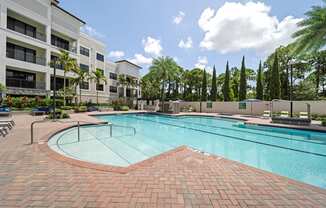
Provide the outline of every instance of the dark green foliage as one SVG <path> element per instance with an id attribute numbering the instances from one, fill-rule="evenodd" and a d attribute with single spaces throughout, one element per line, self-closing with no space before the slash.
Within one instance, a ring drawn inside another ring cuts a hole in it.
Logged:
<path id="1" fill-rule="evenodd" d="M 271 87 L 270 91 L 271 95 L 271 99 L 280 99 L 281 93 L 281 87 L 280 78 L 279 67 L 278 56 L 277 51 L 275 54 L 274 61 L 272 69 L 271 78 Z"/>
<path id="2" fill-rule="evenodd" d="M 259 66 L 259 67 L 257 75 L 256 93 L 256 99 L 263 100 L 264 95 L 263 94 L 263 78 L 262 65 L 261 60 Z"/>
<path id="3" fill-rule="evenodd" d="M 326 118 L 324 118 L 324 120 L 323 118 L 321 122 L 322 126 L 326 126 Z"/>
<path id="4" fill-rule="evenodd" d="M 207 101 L 207 80 L 206 71 L 204 70 L 203 74 L 202 87 L 201 92 L 202 90 L 201 97 L 201 101 Z"/>
<path id="5" fill-rule="evenodd" d="M 216 101 L 217 99 L 217 85 L 216 74 L 216 70 L 214 65 L 213 70 L 212 84 L 211 91 L 211 101 Z"/>
<path id="6" fill-rule="evenodd" d="M 231 91 L 230 82 L 230 78 L 229 63 L 227 62 L 225 74 L 223 88 L 223 93 L 224 101 L 231 101 Z"/>
<path id="7" fill-rule="evenodd" d="M 247 91 L 247 85 L 246 72 L 245 61 L 245 57 L 243 56 L 241 67 L 240 75 L 240 79 L 239 94 L 239 101 L 245 100 L 246 99 Z"/>

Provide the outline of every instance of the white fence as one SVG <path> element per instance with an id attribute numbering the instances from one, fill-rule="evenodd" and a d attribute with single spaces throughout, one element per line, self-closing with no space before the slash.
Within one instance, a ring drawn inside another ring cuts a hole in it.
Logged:
<path id="1" fill-rule="evenodd" d="M 239 114 L 258 115 L 262 115 L 264 111 L 268 110 L 272 110 L 273 112 L 290 111 L 290 102 L 286 101 L 275 101 L 272 103 L 268 101 L 261 102 L 250 102 L 246 103 L 246 109 L 239 109 L 239 102 L 212 102 L 212 105 L 210 109 L 210 104 L 207 105 L 208 102 L 202 102 L 202 112 L 213 113 Z M 311 113 L 313 114 L 326 115 L 326 101 L 293 101 L 293 113 L 307 112 L 307 103 L 309 103 L 311 107 Z M 200 112 L 200 102 L 181 102 L 180 107 L 181 109 L 190 107 L 196 111 L 196 112 Z"/>

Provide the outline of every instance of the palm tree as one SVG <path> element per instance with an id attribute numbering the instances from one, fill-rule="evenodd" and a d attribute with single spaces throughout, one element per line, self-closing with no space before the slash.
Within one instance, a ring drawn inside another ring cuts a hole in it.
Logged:
<path id="1" fill-rule="evenodd" d="M 96 71 L 92 71 L 91 76 L 91 78 L 90 79 L 95 81 L 96 85 L 100 85 L 103 81 L 106 84 L 107 83 L 107 79 L 105 75 L 104 75 L 102 70 L 97 69 Z M 98 90 L 96 90 L 97 104 L 97 105 L 99 104 L 98 99 Z"/>
<path id="2" fill-rule="evenodd" d="M 3 98 L 3 93 L 5 93 L 7 89 L 6 89 L 5 85 L 4 85 L 0 83 L 0 104 L 2 104 Z"/>
<path id="3" fill-rule="evenodd" d="M 64 80 L 63 97 L 63 101 L 64 107 L 66 104 L 66 74 L 71 71 L 75 71 L 77 64 L 76 60 L 70 57 L 68 52 L 63 50 L 61 50 L 60 53 L 58 60 L 58 63 L 63 67 L 64 73 Z"/>
<path id="4" fill-rule="evenodd" d="M 307 18 L 298 23 L 298 24 L 301 28 L 300 30 L 295 33 L 294 33 L 293 37 L 298 39 L 295 42 L 295 52 L 299 53 L 308 52 L 313 52 L 317 51 L 323 47 L 325 46 L 326 42 L 326 7 L 325 5 L 323 6 L 313 6 L 311 10 L 306 13 Z M 323 0 L 324 3 L 326 3 L 326 0 Z"/>
<path id="5" fill-rule="evenodd" d="M 90 77 L 89 78 L 89 73 L 83 70 L 80 70 L 78 67 L 77 70 L 75 72 L 77 76 L 76 77 L 72 79 L 72 82 L 75 86 L 75 91 L 77 91 L 77 86 L 79 86 L 79 105 L 81 104 L 81 100 L 82 92 L 81 86 L 83 82 L 88 81 Z"/>
<path id="6" fill-rule="evenodd" d="M 123 87 L 127 86 L 127 81 L 126 76 L 121 74 L 121 75 L 118 76 L 118 85 Z"/>
<path id="7" fill-rule="evenodd" d="M 161 95 L 162 111 L 164 111 L 165 89 L 165 84 L 168 79 L 171 78 L 172 74 L 174 74 L 175 70 L 177 66 L 176 62 L 172 59 L 174 58 L 166 57 L 160 57 L 154 59 L 150 68 L 151 71 L 156 71 L 157 79 L 160 83 L 161 81 Z"/>
<path id="8" fill-rule="evenodd" d="M 130 90 L 131 87 L 135 87 L 136 86 L 136 82 L 135 78 L 131 78 L 133 77 L 123 75 L 119 75 L 118 80 L 118 84 L 123 87 L 126 87 L 128 91 L 129 90 Z M 133 97 L 133 95 L 131 92 L 131 97 Z"/>

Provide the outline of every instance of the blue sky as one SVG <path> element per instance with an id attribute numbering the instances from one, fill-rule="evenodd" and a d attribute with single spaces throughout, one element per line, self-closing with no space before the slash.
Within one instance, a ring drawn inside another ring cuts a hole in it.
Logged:
<path id="1" fill-rule="evenodd" d="M 224 72 L 226 61 L 230 61 L 231 66 L 239 66 L 243 55 L 245 55 L 247 67 L 256 69 L 260 59 L 263 59 L 280 44 L 285 44 L 291 41 L 290 34 L 297 30 L 296 24 L 313 5 L 322 5 L 322 0 L 262 0 L 258 1 L 190 0 L 121 0 L 117 1 L 109 0 L 93 0 L 89 1 L 71 0 L 61 0 L 60 5 L 64 8 L 86 21 L 88 26 L 84 30 L 91 35 L 104 41 L 107 45 L 108 58 L 112 61 L 123 59 L 132 60 L 143 67 L 142 74 L 147 72 L 151 58 L 163 55 L 171 56 L 184 68 L 191 69 L 196 66 L 206 68 L 209 72 L 214 64 L 219 73 Z"/>

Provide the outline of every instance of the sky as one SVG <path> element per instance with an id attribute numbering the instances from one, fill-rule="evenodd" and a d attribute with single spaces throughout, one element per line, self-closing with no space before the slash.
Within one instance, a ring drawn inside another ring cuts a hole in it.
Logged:
<path id="1" fill-rule="evenodd" d="M 233 1 L 229 0 L 128 0 L 60 0 L 60 5 L 65 9 L 83 19 L 87 24 L 82 31 L 104 42 L 107 46 L 107 60 L 116 61 L 122 59 L 127 59 L 143 67 L 141 74 L 146 74 L 153 58 L 161 56 L 171 56 L 178 64 L 186 69 L 191 69 L 196 67 L 204 68 L 211 73 L 214 64 L 218 73 L 224 73 L 226 62 L 230 61 L 230 66 L 240 67 L 242 56 L 246 56 L 246 66 L 253 69 L 257 69 L 260 60 L 264 60 L 278 46 L 287 44 L 293 40 L 291 34 L 298 30 L 297 23 L 305 17 L 305 13 L 314 5 L 322 5 L 322 0 L 261 0 L 257 1 L 243 0 Z"/>

